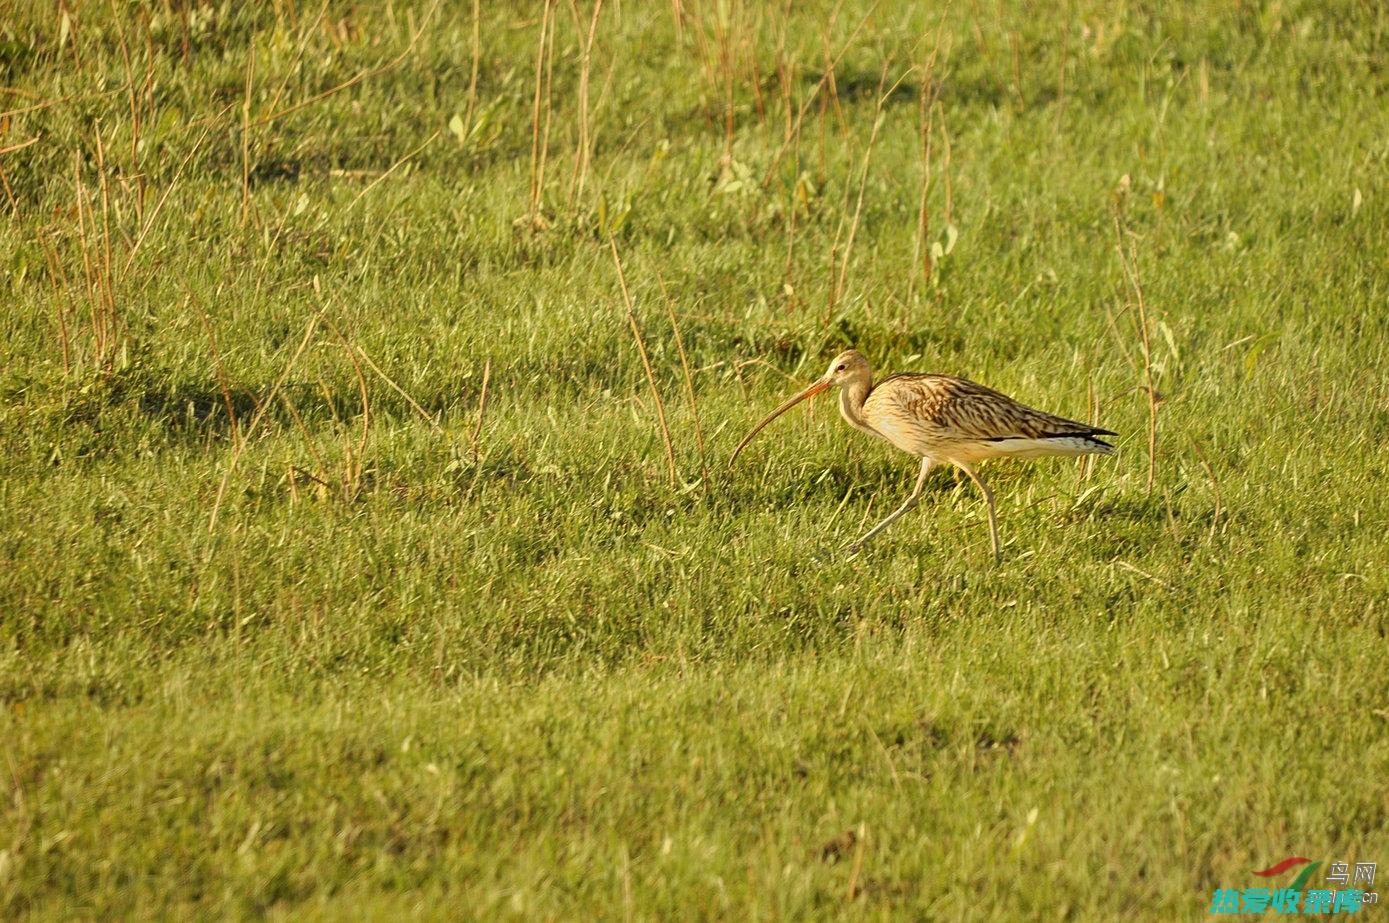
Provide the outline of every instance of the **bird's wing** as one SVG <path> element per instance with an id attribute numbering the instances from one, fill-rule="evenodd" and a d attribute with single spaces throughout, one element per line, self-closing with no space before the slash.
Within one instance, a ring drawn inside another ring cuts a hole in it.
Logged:
<path id="1" fill-rule="evenodd" d="M 874 390 L 873 394 L 892 404 L 897 412 L 906 414 L 934 430 L 938 438 L 958 440 L 991 441 L 1014 439 L 1041 439 L 1064 436 L 1117 435 L 1109 431 L 1030 408 L 997 391 L 963 378 L 932 374 L 904 374 L 885 379 Z"/>

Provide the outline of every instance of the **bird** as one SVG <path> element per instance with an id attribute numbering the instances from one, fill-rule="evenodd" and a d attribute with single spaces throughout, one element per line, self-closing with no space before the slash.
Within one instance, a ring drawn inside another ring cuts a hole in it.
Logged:
<path id="1" fill-rule="evenodd" d="M 1119 433 L 1033 409 L 997 391 L 959 376 L 925 373 L 897 373 L 875 382 L 871 365 L 859 351 L 850 348 L 835 357 L 822 377 L 772 411 L 749 431 L 732 454 L 730 466 L 758 433 L 793 406 L 838 386 L 840 413 L 848 424 L 921 459 L 916 485 L 904 503 L 847 548 L 853 555 L 918 504 L 929 472 L 938 465 L 951 464 L 963 471 L 978 486 L 986 502 L 994 561 L 1002 562 L 994 493 L 976 471 L 977 463 L 994 458 L 1071 457 L 1114 454 L 1115 447 L 1101 438 Z"/>

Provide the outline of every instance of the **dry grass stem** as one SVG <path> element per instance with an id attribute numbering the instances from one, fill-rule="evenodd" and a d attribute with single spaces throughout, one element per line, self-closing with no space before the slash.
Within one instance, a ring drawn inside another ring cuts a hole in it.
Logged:
<path id="1" fill-rule="evenodd" d="M 929 199 L 932 177 L 932 146 L 935 109 L 943 84 L 935 79 L 935 72 L 944 34 L 943 28 L 938 27 L 930 54 L 924 66 L 918 98 L 918 118 L 920 138 L 921 177 L 919 187 L 917 228 L 913 248 L 913 264 L 921 268 L 921 281 L 929 283 L 933 270 L 933 264 L 930 250 L 930 228 Z M 917 280 L 914 274 L 909 287 L 912 292 Z"/>
<path id="2" fill-rule="evenodd" d="M 663 439 L 671 486 L 677 486 L 678 480 L 672 439 L 668 427 L 664 405 L 641 333 L 620 257 L 614 240 L 610 235 L 609 244 L 616 268 L 625 305 L 627 317 L 655 404 L 659 427 Z"/>
<path id="3" fill-rule="evenodd" d="M 241 224 L 245 225 L 249 219 L 250 203 L 250 158 L 251 112 L 255 62 L 255 52 L 254 39 L 248 47 L 244 94 L 242 106 L 242 129 L 241 133 L 242 179 Z"/>
<path id="4" fill-rule="evenodd" d="M 290 414 L 320 472 L 327 473 L 328 468 L 317 447 L 312 433 L 307 426 L 295 404 L 286 392 L 281 392 L 279 398 Z M 308 475 L 311 479 L 325 488 L 329 488 L 328 484 L 321 478 L 312 474 L 299 466 L 291 465 L 291 469 Z"/>
<path id="5" fill-rule="evenodd" d="M 138 233 L 127 254 L 123 271 L 128 273 L 140 248 L 171 195 L 180 182 L 189 163 L 200 149 L 212 131 L 212 124 L 205 126 L 202 132 L 181 161 L 174 174 L 150 213 L 141 223 Z M 220 112 L 218 116 L 224 116 L 230 112 L 235 104 L 230 104 Z"/>
<path id="6" fill-rule="evenodd" d="M 324 316 L 324 309 L 320 309 L 308 322 L 301 340 L 291 358 L 273 384 L 246 428 L 243 438 L 233 446 L 231 457 L 217 490 L 209 520 L 208 533 L 215 532 L 228 483 L 238 464 L 246 446 L 265 415 L 266 409 L 271 405 L 311 341 L 318 325 Z"/>
<path id="7" fill-rule="evenodd" d="M 673 303 L 663 278 L 658 271 L 657 276 L 674 334 L 683 374 L 687 398 L 690 406 L 700 459 L 702 477 L 707 485 L 709 479 L 706 446 L 688 358 L 678 320 L 674 310 Z"/>
<path id="8" fill-rule="evenodd" d="M 437 129 L 421 144 L 401 157 L 379 176 L 357 193 L 345 210 L 350 210 L 379 184 L 389 177 L 397 170 L 419 154 L 442 134 L 442 129 Z"/>
<path id="9" fill-rule="evenodd" d="M 368 386 L 357 351 L 335 323 L 325 315 L 324 321 L 337 338 L 347 354 L 357 381 L 361 403 L 361 432 L 355 453 L 349 451 L 344 480 L 344 499 L 352 500 L 360 493 L 366 450 L 369 441 L 371 416 Z"/>
<path id="10" fill-rule="evenodd" d="M 1157 442 L 1157 426 L 1160 398 L 1155 388 L 1151 353 L 1150 326 L 1145 299 L 1137 272 L 1136 257 L 1126 239 L 1121 199 L 1116 198 L 1113 219 L 1121 265 L 1126 280 L 1135 300 L 1136 311 L 1135 326 L 1140 344 L 1144 378 L 1149 410 L 1148 433 L 1149 462 L 1146 483 L 1147 489 L 1150 493 L 1155 482 Z"/>
<path id="11" fill-rule="evenodd" d="M 52 242 L 44 229 L 39 229 L 36 235 L 44 252 L 53 295 L 53 306 L 58 326 L 64 376 L 71 375 L 70 340 L 66 316 L 70 301 L 69 286 L 66 274 Z"/>
<path id="12" fill-rule="evenodd" d="M 491 372 L 491 361 L 489 357 L 484 364 L 476 422 L 469 436 L 470 449 L 475 461 L 480 457 L 480 438 L 484 422 L 487 405 Z"/>
<path id="13" fill-rule="evenodd" d="M 413 53 L 420 37 L 431 22 L 442 0 L 437 0 L 427 12 L 419 26 L 413 34 L 406 49 L 384 65 L 376 68 L 363 70 L 353 77 L 298 103 L 278 111 L 272 111 L 251 123 L 251 127 L 256 127 L 273 122 L 300 111 L 374 77 L 387 73 L 396 69 Z"/>
<path id="14" fill-rule="evenodd" d="M 229 380 L 221 356 L 211 319 L 202 302 L 185 283 L 188 294 L 184 304 L 191 302 L 197 306 L 200 319 L 209 340 L 209 346 L 220 391 L 228 417 L 228 423 L 233 445 L 238 445 L 241 441 L 239 422 L 231 395 Z"/>
<path id="15" fill-rule="evenodd" d="M 552 60 L 553 36 L 553 10 L 554 0 L 545 0 L 537 43 L 532 111 L 532 126 L 530 170 L 530 190 L 527 220 L 533 227 L 540 223 L 543 206 L 545 160 L 548 146 L 550 111 L 548 102 L 550 65 Z"/>
<path id="16" fill-rule="evenodd" d="M 1209 534 L 1209 539 L 1213 541 L 1216 535 L 1220 518 L 1224 509 L 1223 502 L 1223 494 L 1219 479 L 1199 443 L 1193 440 L 1192 446 L 1199 460 L 1211 482 L 1215 497 L 1215 507 L 1212 516 Z"/>
<path id="17" fill-rule="evenodd" d="M 845 290 L 850 263 L 861 219 L 865 193 L 874 150 L 884 119 L 884 107 L 888 98 L 914 69 L 910 68 L 884 93 L 885 80 L 892 62 L 884 62 L 877 89 L 877 96 L 872 125 L 860 172 L 856 202 L 838 274 L 830 290 L 828 315 L 832 316 L 835 303 Z"/>
<path id="18" fill-rule="evenodd" d="M 5 155 L 22 150 L 40 141 L 40 137 L 34 137 L 25 141 L 0 148 L 0 155 Z"/>
<path id="19" fill-rule="evenodd" d="M 851 47 L 876 10 L 880 0 L 875 0 L 839 51 L 829 63 L 825 73 L 802 102 L 790 131 L 772 157 L 762 183 L 764 187 L 769 185 L 782 158 L 793 139 L 799 136 L 805 116 L 810 107 L 819 97 L 827 82 L 832 79 L 833 70 Z M 838 0 L 831 17 L 835 18 L 843 4 L 843 0 Z"/>
<path id="20" fill-rule="evenodd" d="M 365 350 L 358 346 L 355 351 L 362 361 L 389 387 L 404 399 L 419 416 L 431 425 L 436 432 L 444 432 L 436 419 L 432 416 L 409 394 L 379 367 Z"/>
<path id="21" fill-rule="evenodd" d="M 471 54 L 471 62 L 466 111 L 464 122 L 465 128 L 471 129 L 473 125 L 473 118 L 476 111 L 478 81 L 480 70 L 481 46 L 481 0 L 473 0 L 472 9 Z"/>
<path id="22" fill-rule="evenodd" d="M 577 95 L 578 140 L 574 154 L 574 163 L 570 186 L 569 201 L 571 207 L 582 197 L 592 156 L 593 142 L 591 135 L 589 94 L 592 51 L 603 0 L 594 0 L 586 35 L 583 30 L 581 16 L 575 0 L 570 0 L 570 7 L 580 39 L 580 68 Z"/>

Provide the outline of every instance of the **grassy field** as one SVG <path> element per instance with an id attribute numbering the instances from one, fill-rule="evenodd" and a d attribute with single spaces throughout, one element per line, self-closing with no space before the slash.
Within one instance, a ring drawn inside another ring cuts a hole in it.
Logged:
<path id="1" fill-rule="evenodd" d="M 0 918 L 14 919 L 208 918 L 347 919 L 1207 919 L 1214 889 L 1255 887 L 1254 871 L 1289 855 L 1389 863 L 1389 450 L 1389 7 L 1370 2 L 795 3 L 789 15 L 745 0 L 471 3 L 7 3 L 0 16 L 0 833 Z M 850 344 L 883 369 L 961 373 L 1046 409 L 1120 431 L 1116 459 L 993 464 L 1005 561 L 992 564 L 983 504 L 970 482 L 936 473 L 921 507 L 856 558 L 840 550 L 907 494 L 915 461 L 842 425 L 829 400 L 777 422 L 729 469 L 740 434 Z"/>

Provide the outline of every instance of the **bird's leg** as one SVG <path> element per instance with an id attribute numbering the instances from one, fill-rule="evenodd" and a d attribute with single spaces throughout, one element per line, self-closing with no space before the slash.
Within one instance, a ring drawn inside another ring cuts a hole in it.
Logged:
<path id="1" fill-rule="evenodd" d="M 1001 551 L 996 519 L 995 503 L 993 493 L 988 486 L 969 465 L 958 461 L 954 463 L 969 476 L 979 487 L 983 493 L 986 500 L 992 548 L 996 564 L 1001 562 Z"/>
<path id="2" fill-rule="evenodd" d="M 927 476 L 932 467 L 933 463 L 930 458 L 923 458 L 918 479 L 912 492 L 903 504 L 896 510 L 875 526 L 866 534 L 849 546 L 850 553 L 857 553 L 865 545 L 892 523 L 914 507 L 920 499 Z"/>

